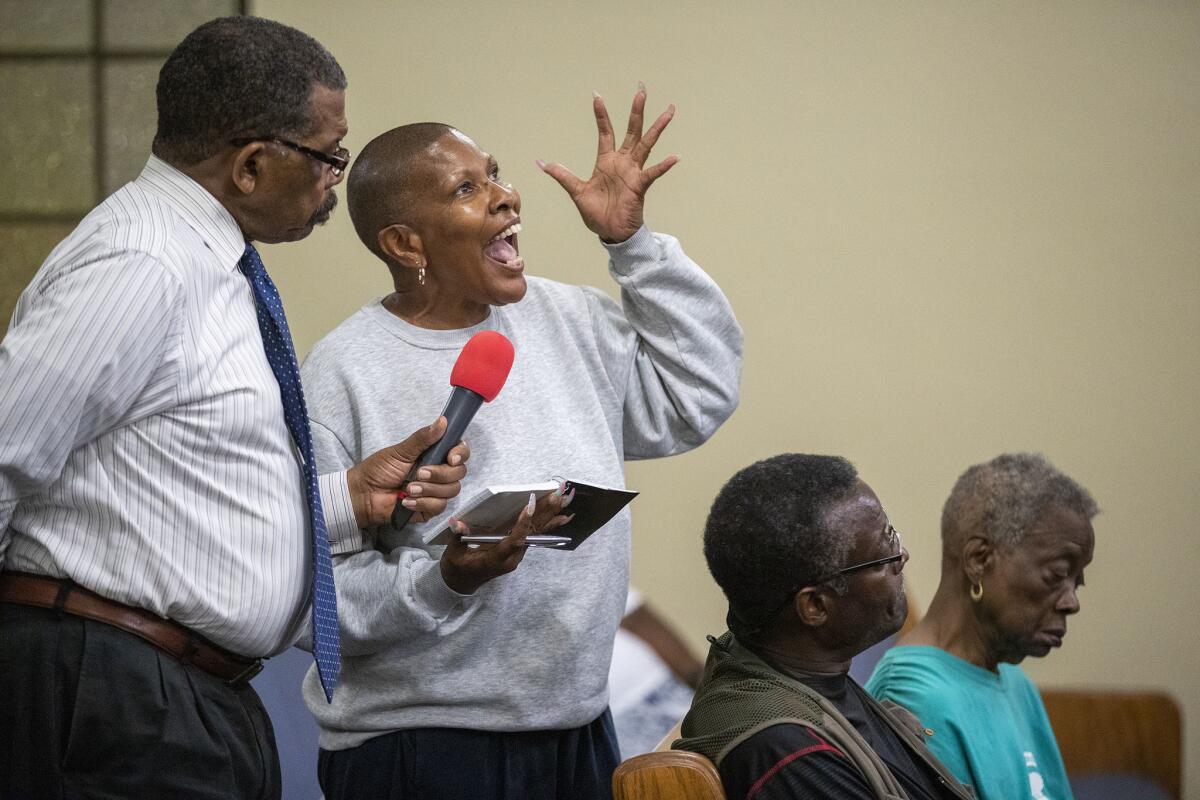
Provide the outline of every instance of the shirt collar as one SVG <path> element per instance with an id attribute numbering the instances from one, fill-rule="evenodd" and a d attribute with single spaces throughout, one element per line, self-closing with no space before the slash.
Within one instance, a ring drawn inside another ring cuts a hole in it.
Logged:
<path id="1" fill-rule="evenodd" d="M 235 269 L 246 248 L 245 237 L 230 212 L 209 192 L 192 178 L 158 157 L 151 155 L 146 165 L 135 182 L 170 205 L 205 242 L 229 270 Z"/>

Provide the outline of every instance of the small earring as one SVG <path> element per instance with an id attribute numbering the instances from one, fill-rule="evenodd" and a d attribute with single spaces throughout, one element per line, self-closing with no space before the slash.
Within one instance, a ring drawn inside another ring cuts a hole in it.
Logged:
<path id="1" fill-rule="evenodd" d="M 425 282 L 425 273 L 426 271 L 424 265 L 418 269 L 418 284 L 423 286 Z"/>
<path id="2" fill-rule="evenodd" d="M 973 602 L 977 603 L 981 602 L 983 595 L 983 591 L 982 583 L 971 583 L 970 595 Z"/>

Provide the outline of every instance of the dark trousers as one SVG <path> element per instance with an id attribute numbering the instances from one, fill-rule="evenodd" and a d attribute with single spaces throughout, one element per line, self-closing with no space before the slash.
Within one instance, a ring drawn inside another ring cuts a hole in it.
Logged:
<path id="1" fill-rule="evenodd" d="M 250 686 L 234 688 L 192 666 L 179 663 L 138 637 L 105 624 L 46 609 L 0 602 L 0 684 L 4 689 L 0 718 L 0 797 L 4 800 L 67 800 L 73 798 L 280 798 L 278 756 L 268 715 Z"/>
<path id="2" fill-rule="evenodd" d="M 509 733 L 437 728 L 403 730 L 374 738 L 353 749 L 320 752 L 318 772 L 326 800 L 612 800 L 611 777 L 620 760 L 610 711 L 606 711 L 589 725 L 567 730 Z"/>

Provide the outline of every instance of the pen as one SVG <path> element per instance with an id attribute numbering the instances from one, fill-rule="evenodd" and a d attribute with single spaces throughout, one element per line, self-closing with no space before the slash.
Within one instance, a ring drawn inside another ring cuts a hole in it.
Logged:
<path id="1" fill-rule="evenodd" d="M 550 535 L 531 535 L 526 537 L 525 541 L 528 546 L 559 546 L 571 543 L 573 541 L 571 537 Z M 465 543 L 474 544 L 495 543 L 505 539 L 506 535 L 478 535 L 473 534 L 462 536 L 460 540 Z"/>

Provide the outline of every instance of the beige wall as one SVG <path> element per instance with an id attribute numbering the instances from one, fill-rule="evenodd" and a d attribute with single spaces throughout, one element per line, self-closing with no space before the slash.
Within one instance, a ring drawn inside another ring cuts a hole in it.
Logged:
<path id="1" fill-rule="evenodd" d="M 681 626 L 697 649 L 722 627 L 724 603 L 704 568 L 698 538 L 708 504 L 725 477 L 756 458 L 786 450 L 841 453 L 853 459 L 887 504 L 914 556 L 908 570 L 917 596 L 927 601 L 937 582 L 937 518 L 944 497 L 961 468 L 1007 449 L 1039 449 L 1092 490 L 1104 510 L 1083 609 L 1062 652 L 1027 666 L 1043 685 L 1165 686 L 1183 703 L 1188 719 L 1200 718 L 1197 633 L 1200 479 L 1200 194 L 1200 4 L 1174 3 L 707 3 L 372 3 L 260 0 L 253 10 L 312 32 L 334 51 L 350 75 L 351 149 L 395 123 L 434 119 L 459 125 L 495 154 L 524 197 L 522 248 L 531 272 L 608 287 L 603 255 L 559 189 L 530 163 L 540 156 L 586 172 L 595 142 L 588 101 L 593 87 L 610 99 L 618 126 L 637 79 L 647 81 L 654 109 L 672 100 L 680 110 L 659 151 L 681 153 L 682 163 L 651 193 L 648 218 L 654 227 L 675 234 L 727 291 L 745 327 L 747 351 L 741 409 L 710 444 L 684 457 L 630 466 L 629 483 L 645 493 L 637 502 L 634 575 L 639 586 Z M 302 352 L 366 299 L 388 290 L 384 268 L 367 257 L 342 210 L 328 228 L 302 244 L 267 248 Z M 1187 743 L 1187 795 L 1200 799 L 1200 736 Z"/>

